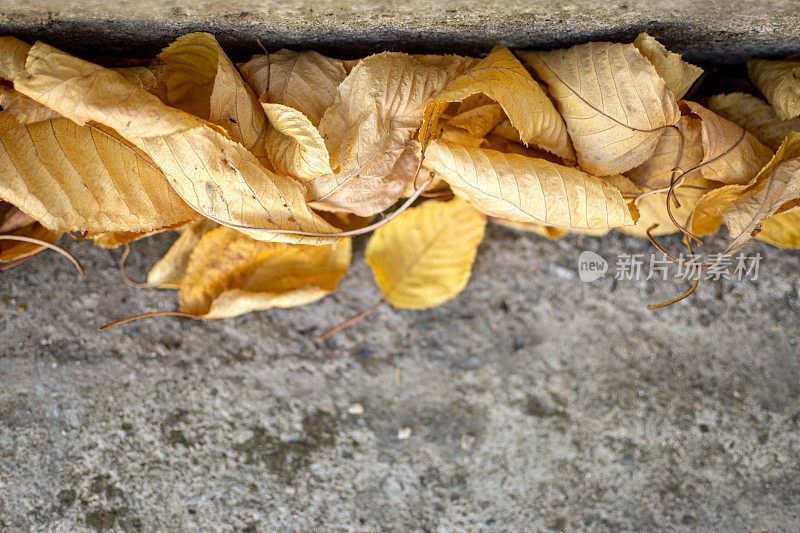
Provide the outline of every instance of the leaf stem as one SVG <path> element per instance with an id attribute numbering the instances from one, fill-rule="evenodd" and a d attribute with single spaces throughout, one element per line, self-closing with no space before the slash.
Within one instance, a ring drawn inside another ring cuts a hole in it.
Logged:
<path id="1" fill-rule="evenodd" d="M 382 304 L 386 301 L 383 297 L 378 302 L 368 309 L 360 314 L 350 319 L 325 333 L 317 339 L 318 342 L 322 342 L 339 332 L 343 330 L 372 313 Z"/>
<path id="2" fill-rule="evenodd" d="M 39 239 L 29 237 L 13 235 L 0 235 L 0 240 L 9 240 L 30 243 L 39 245 L 52 250 L 66 257 L 77 269 L 81 276 L 85 276 L 86 272 L 84 268 L 75 257 L 64 249 L 58 246 Z"/>

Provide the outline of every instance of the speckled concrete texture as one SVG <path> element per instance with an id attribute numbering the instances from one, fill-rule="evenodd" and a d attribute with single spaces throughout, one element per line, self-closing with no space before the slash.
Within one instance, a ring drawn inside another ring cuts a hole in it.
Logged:
<path id="1" fill-rule="evenodd" d="M 64 244 L 84 261 L 91 274 L 82 280 L 56 255 L 44 253 L 2 276 L 0 387 L 0 530 L 95 530 L 403 531 L 642 530 L 790 531 L 800 529 L 800 359 L 798 253 L 756 244 L 748 252 L 764 254 L 758 281 L 706 281 L 691 300 L 655 313 L 643 306 L 681 292 L 684 282 L 580 281 L 575 274 L 579 250 L 591 249 L 611 261 L 625 253 L 650 253 L 649 243 L 613 234 L 601 239 L 570 237 L 557 242 L 492 226 L 480 249 L 472 281 L 459 298 L 426 312 L 397 311 L 388 306 L 321 345 L 314 337 L 371 305 L 379 298 L 359 244 L 354 267 L 335 295 L 303 308 L 255 313 L 240 318 L 203 323 L 177 319 L 148 319 L 101 333 L 97 328 L 111 319 L 176 306 L 175 293 L 122 285 L 116 266 L 120 253 L 66 240 Z M 135 244 L 130 275 L 142 276 L 173 238 L 164 234 Z"/>
<path id="2" fill-rule="evenodd" d="M 211 30 L 229 51 L 253 54 L 257 38 L 270 48 L 285 46 L 307 48 L 353 56 L 379 50 L 485 52 L 498 43 L 516 47 L 554 47 L 600 39 L 631 39 L 645 28 L 674 50 L 687 53 L 690 59 L 706 63 L 739 63 L 753 55 L 774 55 L 797 51 L 800 38 L 800 17 L 796 0 L 773 0 L 758 2 L 751 0 L 421 0 L 361 0 L 120 0 L 111 4 L 106 0 L 0 0 L 0 33 L 10 33 L 25 38 L 41 38 L 54 45 L 85 53 L 128 53 L 134 50 L 150 55 L 182 33 Z"/>

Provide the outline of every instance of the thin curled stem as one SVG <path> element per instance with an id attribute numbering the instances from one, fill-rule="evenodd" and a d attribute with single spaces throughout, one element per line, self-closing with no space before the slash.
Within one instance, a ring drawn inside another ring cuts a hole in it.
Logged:
<path id="1" fill-rule="evenodd" d="M 58 246 L 39 239 L 29 237 L 13 235 L 0 235 L 0 240 L 8 240 L 24 242 L 39 245 L 52 250 L 66 257 L 75 267 L 81 276 L 85 276 L 86 272 L 84 268 L 78 260 L 71 254 L 64 249 Z"/>
<path id="2" fill-rule="evenodd" d="M 161 312 L 153 312 L 136 315 L 115 321 L 100 327 L 100 330 L 105 330 L 113 327 L 144 318 L 160 316 L 173 316 L 198 320 L 209 320 L 208 318 L 187 313 L 174 311 L 165 311 Z"/>
<path id="3" fill-rule="evenodd" d="M 125 271 L 125 264 L 126 260 L 130 253 L 131 249 L 129 243 L 124 243 L 124 250 L 119 262 L 119 269 L 124 282 L 128 285 L 137 288 L 147 288 L 153 286 L 147 282 L 137 282 L 128 277 Z"/>
<path id="4" fill-rule="evenodd" d="M 339 332 L 343 330 L 369 315 L 377 309 L 382 304 L 386 301 L 383 297 L 378 302 L 365 311 L 323 334 L 317 338 L 317 342 L 322 342 Z"/>

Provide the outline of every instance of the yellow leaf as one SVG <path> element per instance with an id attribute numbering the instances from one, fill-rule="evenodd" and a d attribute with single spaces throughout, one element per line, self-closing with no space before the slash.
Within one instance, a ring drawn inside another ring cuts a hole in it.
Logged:
<path id="1" fill-rule="evenodd" d="M 790 212 L 786 213 L 779 213 L 774 215 L 762 223 L 762 231 L 755 237 L 776 247 L 789 248 L 800 248 L 800 212 Z"/>
<path id="2" fill-rule="evenodd" d="M 716 95 L 709 99 L 709 108 L 716 113 L 744 128 L 772 150 L 777 150 L 784 138 L 790 133 L 800 130 L 800 117 L 784 121 L 780 119 L 771 106 L 763 100 L 749 94 L 738 92 L 734 93 Z"/>
<path id="3" fill-rule="evenodd" d="M 748 63 L 748 71 L 750 78 L 770 103 L 781 120 L 788 120 L 800 115 L 800 61 L 786 60 L 775 60 L 751 59 Z"/>
<path id="4" fill-rule="evenodd" d="M 230 317 L 253 311 L 277 307 L 292 307 L 311 303 L 334 291 L 339 281 L 346 273 L 351 261 L 351 239 L 341 239 L 333 245 L 309 246 L 259 242 L 228 228 L 221 227 L 204 234 L 191 254 L 185 274 L 180 284 L 179 294 L 182 311 L 208 318 Z"/>
<path id="5" fill-rule="evenodd" d="M 428 108 L 420 134 L 424 149 L 430 137 L 428 130 L 435 127 L 437 117 L 448 103 L 461 101 L 478 93 L 485 94 L 501 106 L 513 127 L 519 131 L 521 140 L 526 144 L 532 143 L 557 155 L 566 160 L 574 160 L 574 153 L 568 137 L 564 122 L 543 90 L 511 52 L 505 47 L 495 47 L 488 56 L 466 72 L 455 77 L 432 96 L 427 103 Z"/>
<path id="6" fill-rule="evenodd" d="M 384 52 L 361 60 L 339 86 L 335 102 L 325 113 L 320 122 L 319 130 L 325 140 L 335 172 L 304 183 L 309 189 L 309 200 L 320 208 L 346 210 L 365 217 L 383 211 L 395 202 L 413 177 L 391 171 L 420 126 L 425 101 L 452 77 L 451 69 L 428 65 L 407 54 Z"/>
<path id="7" fill-rule="evenodd" d="M 751 240 L 761 228 L 761 224 L 771 216 L 780 212 L 797 211 L 800 207 L 800 133 L 791 133 L 786 139 L 770 162 L 764 167 L 758 175 L 722 212 L 723 219 L 730 232 L 732 240 L 728 252 L 735 251 Z"/>
<path id="8" fill-rule="evenodd" d="M 1 112 L 0 120 L 0 198 L 12 203 L 53 231 L 103 232 L 114 231 L 148 231 L 195 218 L 196 214 L 174 192 L 162 174 L 147 156 L 109 128 L 99 126 L 89 127 L 79 126 L 65 117 L 23 125 L 8 113 Z"/>
<path id="9" fill-rule="evenodd" d="M 690 224 L 692 233 L 699 236 L 709 235 L 717 232 L 722 222 L 722 212 L 726 208 L 737 198 L 746 187 L 738 184 L 723 186 L 708 192 L 698 200 L 691 215 Z"/>
<path id="10" fill-rule="evenodd" d="M 279 104 L 273 104 L 263 103 L 263 107 L 270 122 L 270 126 L 266 136 L 265 143 L 268 156 L 278 173 L 289 174 L 302 181 L 310 180 L 333 172 L 330 166 L 328 150 L 318 130 L 302 112 L 290 107 Z"/>
<path id="11" fill-rule="evenodd" d="M 632 225 L 633 221 L 630 211 L 618 188 L 607 181 L 574 168 L 562 166 L 545 160 L 478 148 L 473 148 L 444 141 L 433 141 L 428 149 L 425 165 L 450 184 L 455 193 L 467 199 L 478 209 L 489 215 L 519 222 L 533 222 L 569 229 L 598 229 Z"/>
<path id="12" fill-rule="evenodd" d="M 346 75 L 345 69 L 341 60 L 328 57 L 313 51 L 296 52 L 288 50 L 281 50 L 272 54 L 255 56 L 247 63 L 241 67 L 243 75 L 260 97 L 267 95 L 266 102 L 284 105 L 295 109 L 306 115 L 313 125 L 318 126 L 323 114 L 334 102 L 339 84 L 343 81 Z"/>
<path id="13" fill-rule="evenodd" d="M 191 253 L 200 241 L 201 237 L 219 226 L 205 218 L 186 225 L 179 229 L 180 235 L 167 252 L 150 270 L 147 277 L 147 283 L 154 287 L 178 289 L 186 272 Z"/>
<path id="14" fill-rule="evenodd" d="M 633 45 L 594 42 L 565 49 L 546 52 L 521 52 L 522 57 L 548 85 L 551 94 L 556 101 L 563 116 L 576 151 L 581 168 L 590 173 L 600 175 L 610 175 L 630 170 L 645 161 L 654 151 L 660 137 L 668 127 L 677 123 L 680 115 L 674 97 L 649 61 Z"/>
<path id="15" fill-rule="evenodd" d="M 680 55 L 669 51 L 653 37 L 644 32 L 638 35 L 633 44 L 644 57 L 648 59 L 665 82 L 667 87 L 677 99 L 682 99 L 695 82 L 703 74 L 703 69 L 684 61 Z"/>
<path id="16" fill-rule="evenodd" d="M 681 106 L 688 113 L 693 114 L 701 120 L 702 143 L 704 152 L 702 163 L 697 167 L 705 179 L 726 184 L 747 184 L 771 158 L 773 152 L 761 143 L 751 134 L 742 128 L 694 102 L 682 101 Z"/>
<path id="17" fill-rule="evenodd" d="M 478 247 L 484 235 L 486 218 L 460 198 L 447 202 L 429 202 L 404 212 L 394 220 L 378 229 L 371 238 L 366 249 L 366 260 L 373 269 L 376 281 L 386 300 L 396 307 L 406 309 L 424 309 L 444 303 L 459 294 L 467 284 Z"/>
<path id="18" fill-rule="evenodd" d="M 27 63 L 28 74 L 16 80 L 15 86 L 21 92 L 80 124 L 94 120 L 114 129 L 149 156 L 160 169 L 178 195 L 203 215 L 221 224 L 235 227 L 260 240 L 275 240 L 283 242 L 322 244 L 332 242 L 336 238 L 324 236 L 337 231 L 308 208 L 304 200 L 305 192 L 304 186 L 292 178 L 274 174 L 263 167 L 255 156 L 242 145 L 232 140 L 219 128 L 164 104 L 154 96 L 127 82 L 120 74 L 71 56 L 38 42 L 30 51 Z M 304 236 L 286 231 L 312 233 L 320 236 Z"/>
<path id="19" fill-rule="evenodd" d="M 476 107 L 459 113 L 448 121 L 448 125 L 464 129 L 473 136 L 478 137 L 483 137 L 505 120 L 505 114 L 502 107 L 498 104 L 492 103 Z"/>
<path id="20" fill-rule="evenodd" d="M 190 33 L 176 39 L 157 56 L 166 66 L 166 104 L 222 126 L 228 133 L 231 139 L 243 145 L 258 156 L 263 156 L 263 150 L 259 146 L 265 132 L 267 119 L 255 93 L 244 81 L 213 35 L 206 33 Z"/>

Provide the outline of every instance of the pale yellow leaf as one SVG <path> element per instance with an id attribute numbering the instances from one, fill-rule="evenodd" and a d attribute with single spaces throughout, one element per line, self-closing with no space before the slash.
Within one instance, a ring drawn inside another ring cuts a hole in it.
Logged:
<path id="1" fill-rule="evenodd" d="M 297 180 L 275 174 L 263 167 L 255 156 L 242 145 L 232 140 L 219 128 L 164 104 L 154 96 L 127 82 L 120 74 L 71 56 L 41 43 L 32 46 L 27 62 L 28 74 L 15 83 L 18 90 L 80 124 L 94 120 L 114 129 L 148 155 L 161 170 L 174 190 L 197 211 L 221 224 L 239 228 L 257 239 L 299 243 L 321 244 L 334 241 L 336 237 L 326 237 L 336 230 L 308 208 L 304 200 L 305 189 Z M 304 236 L 295 232 L 311 233 L 316 236 Z"/>
<path id="2" fill-rule="evenodd" d="M 627 171 L 648 159 L 655 149 L 660 137 L 668 127 L 677 123 L 680 115 L 675 99 L 653 66 L 633 45 L 593 42 L 565 49 L 546 52 L 521 52 L 522 57 L 533 67 L 541 79 L 545 81 L 563 116 L 582 169 L 592 174 L 609 175 Z"/>
<path id="3" fill-rule="evenodd" d="M 306 182 L 309 189 L 309 200 L 320 208 L 347 210 L 364 217 L 383 211 L 396 201 L 413 177 L 391 171 L 420 126 L 424 104 L 429 97 L 453 76 L 450 70 L 424 63 L 407 54 L 384 52 L 361 60 L 339 86 L 335 102 L 325 113 L 318 128 L 325 140 L 335 172 Z"/>
<path id="4" fill-rule="evenodd" d="M 302 181 L 310 180 L 320 176 L 332 173 L 327 147 L 318 130 L 302 112 L 293 108 L 279 104 L 271 104 L 262 104 L 270 123 L 265 142 L 267 154 L 277 172 L 283 174 L 289 174 Z"/>
<path id="5" fill-rule="evenodd" d="M 0 78 L 12 81 L 20 75 L 25 73 L 25 64 L 30 47 L 28 44 L 14 37 L 8 36 L 2 36 L 0 39 Z"/>
<path id="6" fill-rule="evenodd" d="M 653 37 L 644 32 L 638 35 L 633 44 L 644 57 L 648 59 L 665 82 L 667 87 L 677 99 L 682 99 L 695 82 L 703 74 L 703 69 L 684 61 L 680 55 L 669 51 Z"/>
<path id="7" fill-rule="evenodd" d="M 397 308 L 410 309 L 423 309 L 442 304 L 459 294 L 467 284 L 478 247 L 484 236 L 486 217 L 474 209 L 466 202 L 458 198 L 448 202 L 429 202 L 404 212 L 394 220 L 375 231 L 366 248 L 366 260 L 372 268 L 378 285 L 387 301 Z"/>
<path id="8" fill-rule="evenodd" d="M 334 291 L 340 279 L 347 273 L 351 260 L 351 239 L 344 238 L 332 245 L 310 246 L 259 242 L 229 228 L 221 227 L 205 234 L 191 253 L 186 271 L 180 284 L 179 293 L 182 311 L 208 318 L 230 317 L 253 311 L 277 307 L 292 307 L 311 303 Z"/>
<path id="9" fill-rule="evenodd" d="M 484 93 L 501 106 L 513 127 L 519 131 L 521 140 L 526 144 L 532 143 L 553 153 L 566 160 L 574 160 L 574 153 L 568 137 L 564 122 L 544 91 L 525 68 L 506 47 L 495 47 L 488 56 L 469 70 L 451 80 L 431 97 L 427 103 L 426 121 L 420 132 L 420 138 L 425 148 L 429 136 L 428 129 L 435 128 L 437 114 L 444 110 L 444 104 L 461 101 L 478 93 Z"/>
<path id="10" fill-rule="evenodd" d="M 490 103 L 460 112 L 448 121 L 448 125 L 464 129 L 472 135 L 478 137 L 483 137 L 505 120 L 505 114 L 502 107 L 498 104 Z"/>
<path id="11" fill-rule="evenodd" d="M 747 184 L 771 158 L 773 151 L 766 147 L 751 134 L 742 128 L 694 102 L 682 101 L 681 105 L 683 109 L 699 118 L 701 122 L 702 143 L 704 152 L 703 159 L 697 168 L 705 179 L 726 184 Z"/>
<path id="12" fill-rule="evenodd" d="M 790 133 L 800 130 L 800 117 L 788 120 L 781 120 L 770 105 L 761 99 L 746 93 L 736 92 L 737 93 L 723 94 L 713 96 L 708 100 L 709 108 L 716 113 L 744 128 L 772 150 L 777 150 L 784 138 Z"/>
<path id="13" fill-rule="evenodd" d="M 202 219 L 185 225 L 179 229 L 180 235 L 167 252 L 150 270 L 147 277 L 147 283 L 153 287 L 178 289 L 188 267 L 190 255 L 199 242 L 202 236 L 219 226 L 215 223 L 207 219 Z"/>
<path id="14" fill-rule="evenodd" d="M 690 222 L 690 228 L 692 233 L 699 236 L 709 235 L 717 232 L 722 222 L 722 212 L 726 208 L 738 197 L 746 187 L 745 185 L 726 185 L 709 191 L 698 200 L 691 215 Z"/>
<path id="15" fill-rule="evenodd" d="M 337 94 L 337 88 L 347 75 L 342 60 L 328 57 L 313 51 L 296 52 L 284 49 L 268 55 L 256 55 L 247 63 L 241 67 L 245 79 L 251 84 L 263 101 L 287 106 L 295 109 L 306 115 L 313 125 L 318 126 L 323 113 L 333 104 Z M 262 99 L 267 94 L 266 100 Z"/>
<path id="16" fill-rule="evenodd" d="M 534 222 L 567 229 L 601 229 L 632 225 L 633 221 L 630 211 L 618 188 L 607 180 L 590 175 L 575 168 L 562 166 L 542 159 L 465 146 L 441 140 L 430 143 L 424 165 L 450 184 L 456 194 L 465 198 L 477 208 L 489 215 L 520 222 Z"/>
<path id="17" fill-rule="evenodd" d="M 751 59 L 748 63 L 748 71 L 750 78 L 770 103 L 781 120 L 786 120 L 794 118 L 800 115 L 800 61 L 788 60 L 775 60 Z"/>
<path id="18" fill-rule="evenodd" d="M 208 33 L 191 33 L 179 37 L 157 56 L 166 65 L 166 104 L 222 126 L 228 133 L 231 139 L 243 145 L 258 156 L 263 156 L 263 150 L 259 145 L 263 138 L 267 122 L 265 114 L 252 88 L 246 84 L 233 64 L 219 45 L 214 36 Z"/>
<path id="19" fill-rule="evenodd" d="M 174 192 L 165 178 L 146 155 L 109 128 L 100 126 L 79 126 L 65 117 L 23 125 L 8 113 L 1 112 L 0 120 L 0 198 L 12 203 L 53 231 L 103 232 L 112 231 L 148 231 L 197 217 L 195 213 Z"/>
<path id="20" fill-rule="evenodd" d="M 758 175 L 722 212 L 723 219 L 730 232 L 732 240 L 728 251 L 735 251 L 751 240 L 760 229 L 763 222 L 773 215 L 780 212 L 795 211 L 800 209 L 800 133 L 792 133 L 786 139 L 774 157 L 761 171 Z"/>

